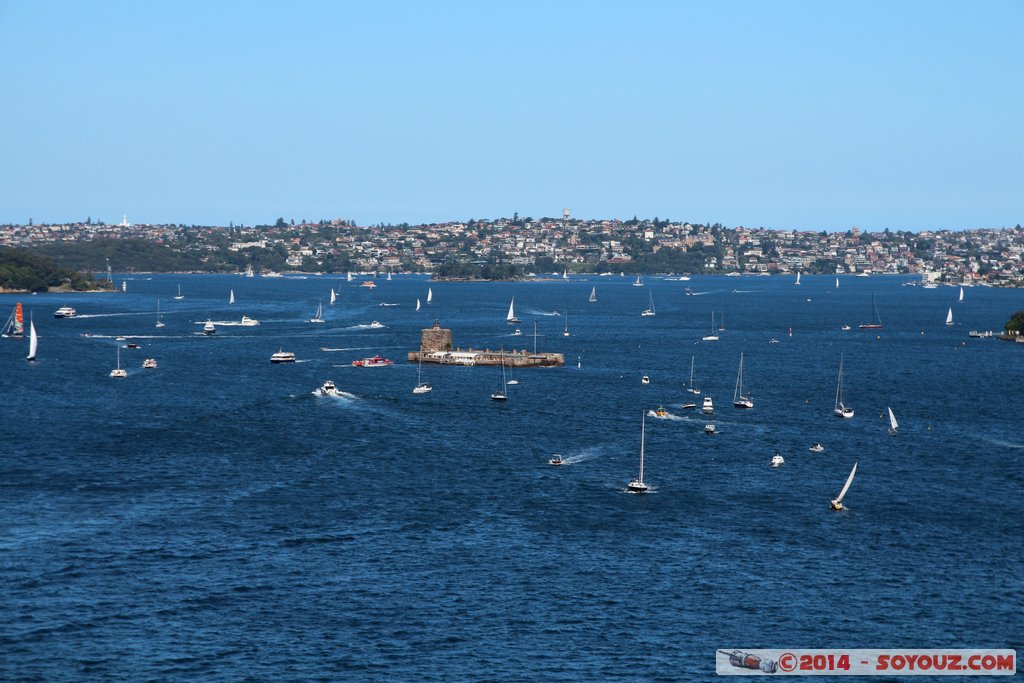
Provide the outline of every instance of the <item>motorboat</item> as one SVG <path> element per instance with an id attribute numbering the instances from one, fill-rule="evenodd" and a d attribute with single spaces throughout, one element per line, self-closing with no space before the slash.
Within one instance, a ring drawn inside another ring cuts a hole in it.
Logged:
<path id="1" fill-rule="evenodd" d="M 54 318 L 69 318 L 74 317 L 78 314 L 75 309 L 69 306 L 64 306 L 57 309 L 53 314 Z"/>
<path id="2" fill-rule="evenodd" d="M 216 329 L 214 324 L 210 319 L 204 324 L 203 333 L 206 335 L 212 335 L 216 333 Z"/>
<path id="3" fill-rule="evenodd" d="M 709 423 L 704 425 L 704 432 L 707 434 L 716 434 L 716 425 Z"/>
<path id="4" fill-rule="evenodd" d="M 784 457 L 778 454 L 774 454 L 771 460 L 771 467 L 779 467 L 785 464 Z"/>
<path id="5" fill-rule="evenodd" d="M 560 465 L 565 464 L 560 454 L 555 454 L 549 459 L 548 463 L 551 465 Z"/>
<path id="6" fill-rule="evenodd" d="M 145 369 L 157 369 L 157 361 L 152 358 L 146 358 L 141 366 Z"/>
<path id="7" fill-rule="evenodd" d="M 681 409 L 688 410 L 696 409 L 696 403 L 692 402 L 689 402 L 681 404 Z"/>
<path id="8" fill-rule="evenodd" d="M 386 326 L 376 320 L 373 320 L 368 326 L 368 328 L 372 329 L 376 329 L 383 328 Z"/>
<path id="9" fill-rule="evenodd" d="M 270 362 L 275 364 L 284 363 L 292 363 L 296 361 L 294 352 L 285 352 L 280 350 L 270 356 Z"/>
<path id="10" fill-rule="evenodd" d="M 335 385 L 332 380 L 328 379 L 323 384 L 317 391 L 318 394 L 324 396 L 338 396 L 338 391 Z"/>
<path id="11" fill-rule="evenodd" d="M 779 344 L 780 342 L 778 339 L 773 337 L 772 339 L 771 337 L 768 343 L 771 344 Z"/>
<path id="12" fill-rule="evenodd" d="M 841 330 L 844 331 L 848 331 L 851 329 L 850 325 L 846 324 L 845 324 L 841 326 Z"/>
<path id="13" fill-rule="evenodd" d="M 136 350 L 140 348 L 138 343 L 132 342 L 130 342 L 126 344 L 125 348 L 132 350 Z"/>
<path id="14" fill-rule="evenodd" d="M 352 365 L 356 367 L 383 367 L 390 366 L 393 362 L 376 354 L 375 356 L 358 360 L 352 362 Z"/>
<path id="15" fill-rule="evenodd" d="M 646 385 L 650 383 L 650 379 L 648 375 L 643 375 L 641 379 L 642 384 Z"/>
<path id="16" fill-rule="evenodd" d="M 371 280 L 367 280 L 362 282 L 360 286 L 368 288 L 375 288 L 376 284 Z"/>
<path id="17" fill-rule="evenodd" d="M 816 443 L 809 448 L 810 452 L 814 452 L 819 453 L 824 451 L 825 450 L 823 446 L 819 443 Z"/>
<path id="18" fill-rule="evenodd" d="M 239 324 L 242 326 L 256 326 L 260 325 L 260 322 L 245 315 L 243 315 Z"/>
<path id="19" fill-rule="evenodd" d="M 521 336 L 522 334 L 521 330 L 517 328 L 513 331 L 512 336 Z"/>
<path id="20" fill-rule="evenodd" d="M 669 413 L 663 406 L 659 406 L 655 411 L 655 415 L 660 418 L 668 417 Z"/>
<path id="21" fill-rule="evenodd" d="M 712 399 L 709 395 L 705 395 L 703 399 L 702 406 L 702 412 L 706 414 L 710 414 L 714 412 L 714 407 Z"/>

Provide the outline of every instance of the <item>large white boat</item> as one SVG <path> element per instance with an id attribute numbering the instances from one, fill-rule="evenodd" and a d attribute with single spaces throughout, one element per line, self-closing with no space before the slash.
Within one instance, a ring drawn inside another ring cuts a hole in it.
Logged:
<path id="1" fill-rule="evenodd" d="M 78 314 L 75 309 L 69 306 L 62 306 L 56 310 L 53 314 L 54 318 L 69 318 L 74 317 Z"/>
<path id="2" fill-rule="evenodd" d="M 243 315 L 239 324 L 241 326 L 256 326 L 260 325 L 260 322 L 245 315 Z"/>
<path id="3" fill-rule="evenodd" d="M 280 350 L 270 356 L 270 362 L 275 364 L 284 363 L 292 363 L 296 360 L 294 352 L 285 352 Z"/>
<path id="4" fill-rule="evenodd" d="M 644 480 L 644 456 L 645 434 L 645 418 L 646 414 L 642 412 L 642 429 L 641 436 L 640 459 L 639 472 L 638 477 L 632 480 L 627 484 L 626 491 L 630 493 L 647 493 L 649 490 L 649 486 Z"/>
<path id="5" fill-rule="evenodd" d="M 367 368 L 384 367 L 392 365 L 392 361 L 377 355 L 375 356 L 354 361 L 351 363 L 355 367 L 362 367 Z"/>
<path id="6" fill-rule="evenodd" d="M 703 399 L 702 406 L 702 413 L 706 414 L 710 414 L 714 412 L 714 407 L 712 399 L 709 395 L 705 395 Z"/>
<path id="7" fill-rule="evenodd" d="M 328 379 L 323 384 L 317 391 L 318 394 L 324 396 L 338 396 L 338 391 L 335 385 L 332 380 Z"/>
<path id="8" fill-rule="evenodd" d="M 834 414 L 839 417 L 846 418 L 852 418 L 854 415 L 854 410 L 844 405 L 842 392 L 843 384 L 843 359 L 841 355 L 841 359 L 838 376 L 836 396 L 834 410 Z"/>

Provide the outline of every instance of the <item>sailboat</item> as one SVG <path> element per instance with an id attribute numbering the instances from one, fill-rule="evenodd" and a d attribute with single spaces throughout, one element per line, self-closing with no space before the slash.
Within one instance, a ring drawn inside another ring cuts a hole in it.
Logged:
<path id="1" fill-rule="evenodd" d="M 23 310 L 22 305 L 19 301 L 15 306 L 10 316 L 4 326 L 2 336 L 6 338 L 9 337 L 22 337 L 24 333 L 23 318 Z"/>
<path id="2" fill-rule="evenodd" d="M 854 415 L 854 410 L 845 406 L 842 400 L 843 368 L 843 358 L 841 355 L 841 360 L 839 368 L 834 413 L 836 416 L 844 418 L 852 418 Z"/>
<path id="3" fill-rule="evenodd" d="M 898 424 L 895 417 L 891 407 L 887 407 L 888 415 L 890 426 L 888 432 L 894 436 L 897 432 L 898 428 Z"/>
<path id="4" fill-rule="evenodd" d="M 837 276 L 835 279 L 835 288 L 839 288 L 839 279 Z"/>
<path id="5" fill-rule="evenodd" d="M 413 394 L 420 394 L 432 391 L 432 387 L 428 384 L 423 382 L 421 377 L 422 363 L 422 358 L 420 355 L 419 359 L 419 363 L 417 371 L 417 383 L 413 390 Z"/>
<path id="6" fill-rule="evenodd" d="M 689 384 L 688 388 L 686 390 L 688 393 L 700 395 L 701 391 L 700 389 L 694 387 L 694 375 L 695 359 L 695 355 L 691 355 L 691 368 Z"/>
<path id="7" fill-rule="evenodd" d="M 506 319 L 507 322 L 511 324 L 517 324 L 521 322 L 515 315 L 514 308 L 514 296 L 510 303 L 510 305 Z"/>
<path id="8" fill-rule="evenodd" d="M 753 404 L 752 399 L 744 395 L 743 386 L 743 354 L 741 351 L 738 373 L 734 393 L 734 407 L 739 408 L 753 408 Z"/>
<path id="9" fill-rule="evenodd" d="M 158 298 L 157 305 L 157 318 L 155 327 L 160 328 L 165 326 L 165 323 L 161 319 L 160 306 L 160 302 Z"/>
<path id="10" fill-rule="evenodd" d="M 946 325 L 953 325 L 953 316 L 951 308 L 951 306 L 948 310 L 947 316 L 945 322 Z"/>
<path id="11" fill-rule="evenodd" d="M 849 489 L 855 475 L 857 468 L 857 463 L 855 463 L 842 489 L 837 498 L 831 501 L 830 505 L 832 510 L 838 511 L 845 509 L 841 501 Z"/>
<path id="12" fill-rule="evenodd" d="M 563 337 L 568 337 L 571 335 L 570 334 L 568 330 L 568 311 L 566 311 L 565 321 L 564 326 Z"/>
<path id="13" fill-rule="evenodd" d="M 419 311 L 421 307 L 420 299 L 418 298 L 416 299 L 416 303 L 415 310 L 418 311 Z"/>
<path id="14" fill-rule="evenodd" d="M 796 275 L 795 285 L 800 285 L 800 281 L 801 273 L 798 271 Z"/>
<path id="15" fill-rule="evenodd" d="M 127 378 L 127 371 L 120 367 L 119 357 L 120 345 L 117 345 L 117 367 L 109 372 L 109 376 L 112 378 Z"/>
<path id="16" fill-rule="evenodd" d="M 351 271 L 348 271 L 347 273 L 346 280 L 347 282 L 351 282 L 353 281 L 353 277 Z"/>
<path id="17" fill-rule="evenodd" d="M 233 291 L 233 289 L 231 289 L 229 295 L 229 305 L 231 305 L 235 303 L 235 299 Z"/>
<path id="18" fill-rule="evenodd" d="M 596 286 L 592 287 L 592 291 L 589 297 L 588 301 L 592 303 L 597 301 L 596 292 Z"/>
<path id="19" fill-rule="evenodd" d="M 322 299 L 318 305 L 317 313 L 307 322 L 316 323 L 325 323 L 324 319 L 322 317 L 323 312 L 322 309 Z"/>
<path id="20" fill-rule="evenodd" d="M 562 279 L 565 280 L 569 279 L 567 274 L 567 270 L 563 270 Z"/>
<path id="21" fill-rule="evenodd" d="M 387 274 L 386 281 L 391 281 L 392 279 L 392 275 L 390 269 Z"/>
<path id="22" fill-rule="evenodd" d="M 962 285 L 959 289 L 959 294 L 958 301 L 963 301 L 964 299 L 964 291 Z"/>
<path id="23" fill-rule="evenodd" d="M 655 308 L 653 302 L 653 294 L 649 290 L 649 308 L 643 311 L 642 311 L 641 315 L 646 317 L 651 316 L 656 316 Z"/>
<path id="24" fill-rule="evenodd" d="M 711 317 L 711 329 L 710 334 L 702 337 L 702 340 L 707 341 L 716 341 L 720 338 L 715 334 L 714 325 L 714 313 L 712 310 Z"/>
<path id="25" fill-rule="evenodd" d="M 330 301 L 329 301 L 331 305 L 334 305 L 336 301 L 336 294 L 335 290 L 331 287 L 330 294 Z"/>
<path id="26" fill-rule="evenodd" d="M 644 286 L 640 275 L 638 273 L 636 281 L 633 284 L 633 286 L 640 287 Z"/>
<path id="27" fill-rule="evenodd" d="M 649 487 L 644 481 L 644 456 L 645 434 L 645 419 L 646 413 L 642 413 L 642 424 L 639 473 L 638 477 L 630 481 L 627 486 L 626 491 L 630 493 L 645 493 L 649 491 Z"/>
<path id="28" fill-rule="evenodd" d="M 432 302 L 432 289 L 428 287 L 428 292 L 427 296 L 426 301 L 428 304 Z"/>
<path id="29" fill-rule="evenodd" d="M 251 264 L 248 264 L 246 268 L 245 275 L 245 277 L 250 277 L 248 278 L 254 277 L 254 272 Z"/>
<path id="30" fill-rule="evenodd" d="M 37 347 L 38 343 L 36 330 L 33 322 L 30 317 L 30 323 L 29 330 L 30 328 L 29 343 L 29 351 L 26 359 L 30 362 L 34 362 L 36 359 Z"/>
<path id="31" fill-rule="evenodd" d="M 491 399 L 499 401 L 507 401 L 507 386 L 503 354 L 503 349 L 502 349 L 500 358 L 501 362 L 502 384 L 500 390 L 491 394 Z"/>
<path id="32" fill-rule="evenodd" d="M 725 331 L 724 320 L 724 310 L 720 317 L 720 322 L 718 330 L 721 331 Z"/>
<path id="33" fill-rule="evenodd" d="M 877 308 L 873 294 L 872 295 L 872 305 L 874 317 L 873 322 L 861 324 L 857 327 L 861 329 L 882 329 L 883 325 Z"/>
<path id="34" fill-rule="evenodd" d="M 178 285 L 178 294 L 173 298 L 176 300 L 182 300 L 186 297 L 181 293 L 181 288 L 179 283 Z"/>

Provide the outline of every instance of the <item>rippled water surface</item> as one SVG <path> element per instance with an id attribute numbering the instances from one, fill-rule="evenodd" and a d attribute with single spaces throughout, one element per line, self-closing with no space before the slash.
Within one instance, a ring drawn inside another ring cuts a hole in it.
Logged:
<path id="1" fill-rule="evenodd" d="M 969 329 L 995 330 L 1024 303 L 1020 291 L 968 288 L 961 303 L 954 288 L 901 287 L 897 277 L 804 277 L 799 287 L 789 278 L 696 277 L 689 282 L 649 278 L 644 289 L 619 276 L 523 283 L 435 283 L 405 275 L 372 290 L 331 277 L 127 276 L 128 293 L 0 297 L 3 318 L 20 299 L 38 324 L 39 361 L 28 365 L 23 341 L 0 339 L 0 442 L 0 680 L 701 680 L 714 676 L 714 650 L 728 647 L 1022 647 L 1024 455 L 1022 392 L 1024 348 L 1000 341 L 968 339 Z M 498 368 L 423 366 L 433 393 L 413 396 L 417 368 L 404 359 L 436 317 L 462 346 L 540 349 L 565 353 L 565 368 L 520 370 L 505 405 L 488 399 L 501 382 Z M 646 479 L 657 492 L 643 497 L 622 493 L 639 466 L 641 416 L 663 405 L 670 415 L 646 418 Z M 712 419 L 682 408 L 693 355 L 697 383 L 717 404 Z M 731 403 L 741 350 L 753 411 L 735 410 Z M 832 416 L 840 355 L 852 421 Z M 855 461 L 860 465 L 842 514 L 827 510 Z M 243 314 L 262 321 L 259 327 L 220 325 L 212 338 L 200 334 L 204 321 L 238 321 Z M 377 353 L 397 360 L 389 369 L 357 369 L 350 361 Z M 110 379 L 118 346 L 134 341 L 141 349 L 119 351 L 128 379 Z M 311 393 L 328 377 L 351 396 L 328 398 Z M 886 328 L 867 333 L 873 294 Z M 718 342 L 704 342 L 713 313 L 725 325 Z M 296 353 L 294 366 L 267 362 L 279 348 Z M 503 321 L 512 295 L 522 336 Z M 887 434 L 886 405 L 901 422 L 897 436 Z M 66 303 L 80 316 L 56 321 L 51 312 Z M 323 299 L 326 324 L 306 323 Z M 640 317 L 652 294 L 657 316 Z M 786 457 L 781 469 L 767 466 L 775 452 Z M 154 328 L 158 298 L 166 327 Z M 158 359 L 156 371 L 140 368 L 146 357 Z M 567 465 L 547 465 L 560 452 Z M 957 323 L 943 325 L 949 306 Z"/>

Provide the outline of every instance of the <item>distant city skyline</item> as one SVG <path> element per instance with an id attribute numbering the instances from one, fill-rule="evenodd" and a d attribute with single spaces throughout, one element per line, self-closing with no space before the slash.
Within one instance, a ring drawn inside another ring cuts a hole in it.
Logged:
<path id="1" fill-rule="evenodd" d="M 203 3 L 187 1 L 173 4 L 130 3 L 10 2 L 0 5 L 0 87 L 5 150 L 0 172 L 0 223 L 121 222 L 220 225 L 345 218 L 362 225 L 461 221 L 513 216 L 559 217 L 564 206 L 580 219 L 654 218 L 789 230 L 929 230 L 1009 227 L 1024 221 L 1024 77 L 1024 3 L 1007 0 L 983 2 L 652 2 L 633 7 L 607 2 L 519 3 L 509 6 L 468 3 Z"/>

